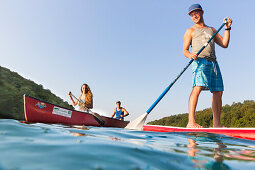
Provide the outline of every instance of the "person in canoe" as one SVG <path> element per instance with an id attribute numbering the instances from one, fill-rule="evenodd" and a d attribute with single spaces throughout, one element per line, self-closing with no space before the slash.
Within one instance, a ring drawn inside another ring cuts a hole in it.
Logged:
<path id="1" fill-rule="evenodd" d="M 116 105 L 117 106 L 114 110 L 114 112 L 111 117 L 112 119 L 116 114 L 116 119 L 123 120 L 124 122 L 124 117 L 128 116 L 129 114 L 125 108 L 121 107 L 121 103 L 122 102 L 118 101 L 117 100 Z"/>
<path id="2" fill-rule="evenodd" d="M 195 116 L 194 118 L 197 103 L 199 95 L 202 90 L 209 90 L 213 94 L 212 101 L 213 123 L 213 127 L 223 127 L 220 121 L 220 118 L 222 106 L 222 96 L 224 89 L 222 77 L 220 69 L 218 63 L 216 59 L 215 50 L 215 43 L 224 48 L 227 48 L 229 43 L 230 37 L 230 32 L 232 23 L 232 19 L 228 17 L 223 20 L 227 19 L 227 23 L 225 25 L 225 31 L 223 37 L 218 33 L 203 51 L 197 57 L 197 53 L 200 49 L 212 36 L 216 31 L 216 29 L 205 24 L 203 16 L 204 12 L 200 4 L 194 4 L 190 6 L 188 13 L 195 25 L 190 28 L 185 32 L 183 44 L 183 52 L 184 56 L 190 59 L 194 59 L 192 64 L 193 80 L 193 88 L 189 98 L 189 120 L 186 128 L 201 128 L 201 126 L 195 122 Z M 192 47 L 192 53 L 188 51 L 190 46 Z"/>
<path id="3" fill-rule="evenodd" d="M 73 107 L 74 106 L 78 105 L 79 106 L 79 110 L 82 111 L 86 112 L 89 110 L 87 109 L 92 109 L 93 107 L 93 95 L 91 91 L 89 86 L 87 84 L 83 84 L 81 87 L 81 93 L 83 93 L 79 96 L 78 100 L 74 101 L 73 96 L 71 92 L 68 93 L 70 94 L 68 94 L 72 102 Z"/>

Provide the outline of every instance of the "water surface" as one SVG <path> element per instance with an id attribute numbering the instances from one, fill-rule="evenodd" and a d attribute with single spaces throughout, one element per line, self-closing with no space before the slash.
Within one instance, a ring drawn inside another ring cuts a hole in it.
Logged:
<path id="1" fill-rule="evenodd" d="M 255 169 L 255 141 L 235 138 L 225 136 L 206 133 L 172 133 L 150 132 L 134 131 L 125 129 L 117 128 L 87 127 L 72 127 L 54 124 L 41 124 L 43 123 L 29 124 L 21 123 L 15 120 L 0 119 L 0 170 L 11 169 L 19 170 L 50 169 L 55 170 L 98 169 L 114 169 L 118 170 L 129 169 L 133 169 L 137 170 L 142 169 L 209 169 Z"/>

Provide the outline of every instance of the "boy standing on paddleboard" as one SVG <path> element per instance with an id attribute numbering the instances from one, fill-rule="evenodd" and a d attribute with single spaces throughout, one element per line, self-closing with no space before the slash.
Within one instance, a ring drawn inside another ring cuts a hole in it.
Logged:
<path id="1" fill-rule="evenodd" d="M 195 112 L 199 95 L 202 90 L 209 90 L 213 94 L 212 101 L 213 123 L 213 127 L 223 127 L 220 122 L 220 118 L 222 106 L 222 96 L 224 88 L 221 74 L 219 66 L 216 59 L 215 50 L 215 43 L 224 48 L 227 48 L 229 43 L 232 20 L 231 18 L 227 17 L 223 20 L 227 19 L 227 23 L 225 25 L 225 30 L 223 38 L 218 32 L 212 40 L 204 50 L 197 56 L 197 53 L 200 49 L 212 36 L 216 32 L 215 28 L 207 26 L 204 22 L 203 15 L 204 12 L 200 4 L 194 4 L 190 6 L 188 13 L 195 25 L 190 28 L 185 32 L 183 46 L 183 52 L 184 56 L 190 59 L 194 59 L 192 64 L 193 80 L 193 88 L 189 98 L 189 120 L 186 128 L 203 128 L 195 122 Z M 192 48 L 192 53 L 189 52 L 190 45 Z"/>

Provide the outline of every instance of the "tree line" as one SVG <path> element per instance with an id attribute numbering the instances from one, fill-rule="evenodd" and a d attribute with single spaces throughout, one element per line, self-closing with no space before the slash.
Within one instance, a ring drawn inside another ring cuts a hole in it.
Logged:
<path id="1" fill-rule="evenodd" d="M 246 100 L 243 102 L 234 103 L 231 105 L 226 104 L 226 105 L 222 107 L 221 122 L 224 126 L 229 127 L 255 127 L 255 102 L 252 100 Z M 184 114 L 173 115 L 168 117 L 165 117 L 161 119 L 149 122 L 148 124 L 155 125 L 173 126 L 180 127 L 186 127 L 186 126 L 188 122 L 188 113 L 184 113 Z M 195 115 L 196 122 L 204 127 L 213 127 L 213 120 L 212 109 L 208 108 L 201 111 L 197 111 Z"/>
<path id="2" fill-rule="evenodd" d="M 24 78 L 17 73 L 13 72 L 6 68 L 0 66 L 0 118 L 23 120 L 25 119 L 24 115 L 24 111 L 23 96 L 25 94 L 42 100 L 47 101 L 54 104 L 65 107 L 70 109 L 74 109 L 74 108 L 62 99 L 54 94 L 48 89 L 44 89 L 42 85 L 39 85 L 32 81 Z"/>

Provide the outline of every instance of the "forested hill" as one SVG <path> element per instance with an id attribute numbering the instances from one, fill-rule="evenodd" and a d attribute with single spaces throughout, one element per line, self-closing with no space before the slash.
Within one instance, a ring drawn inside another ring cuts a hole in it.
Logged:
<path id="1" fill-rule="evenodd" d="M 224 126 L 229 127 L 255 127 L 255 102 L 252 100 L 247 100 L 242 103 L 234 103 L 230 106 L 231 105 L 224 105 L 222 109 L 221 122 Z M 150 122 L 147 124 L 156 125 L 174 126 L 181 127 L 186 127 L 188 120 L 188 113 L 183 114 L 175 115 L 174 115 Z M 196 122 L 204 127 L 213 127 L 213 119 L 212 112 L 211 108 L 209 108 L 204 110 L 196 112 L 195 116 L 196 120 Z"/>
<path id="2" fill-rule="evenodd" d="M 27 94 L 27 95 L 47 101 L 54 104 L 62 106 L 68 108 L 73 109 L 72 105 L 71 107 L 67 102 L 65 102 L 60 98 L 53 94 L 50 90 L 46 89 L 44 89 L 42 85 L 39 85 L 30 80 L 28 80 L 16 73 L 11 71 L 8 69 L 0 66 L 0 118 L 8 118 L 20 120 L 24 120 L 25 119 L 24 115 L 23 100 L 23 94 Z"/>

